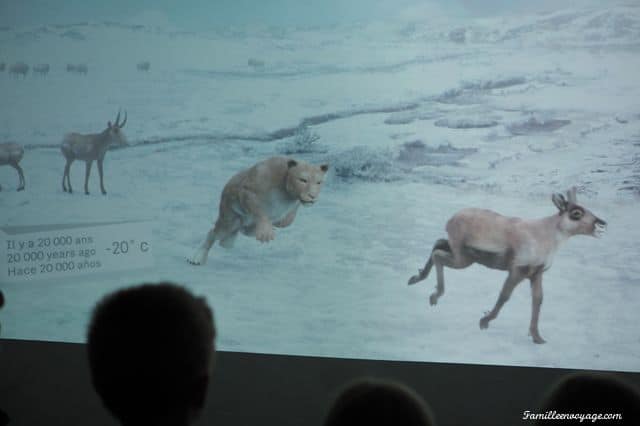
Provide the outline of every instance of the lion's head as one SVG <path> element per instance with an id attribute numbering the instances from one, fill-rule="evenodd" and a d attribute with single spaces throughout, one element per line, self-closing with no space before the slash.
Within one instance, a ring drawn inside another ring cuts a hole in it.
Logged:
<path id="1" fill-rule="evenodd" d="M 286 180 L 286 190 L 292 196 L 298 198 L 303 205 L 307 206 L 311 205 L 316 201 L 322 187 L 325 175 L 329 166 L 325 164 L 319 166 L 293 160 L 289 160 L 287 164 L 288 168 Z"/>

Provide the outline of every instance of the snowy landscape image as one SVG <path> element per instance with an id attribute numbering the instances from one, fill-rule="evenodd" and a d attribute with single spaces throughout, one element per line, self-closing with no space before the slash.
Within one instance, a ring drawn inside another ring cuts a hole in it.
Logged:
<path id="1" fill-rule="evenodd" d="M 117 289 L 144 282 L 174 281 L 205 297 L 216 313 L 218 350 L 263 353 L 391 360 L 591 369 L 640 372 L 640 3 L 625 1 L 587 2 L 550 2 L 538 9 L 465 10 L 465 2 L 418 2 L 377 1 L 386 13 L 340 22 L 240 22 L 193 27 L 172 19 L 171 13 L 140 13 L 120 19 L 99 15 L 2 23 L 0 32 L 0 144 L 16 143 L 25 150 L 20 162 L 26 187 L 18 192 L 19 175 L 10 165 L 0 165 L 0 230 L 4 230 L 0 285 L 7 303 L 0 313 L 1 337 L 83 343 L 91 309 L 100 298 Z M 563 243 L 543 278 L 544 297 L 538 326 L 546 344 L 534 344 L 528 333 L 533 301 L 529 281 L 522 281 L 487 330 L 477 323 L 496 302 L 507 273 L 479 265 L 444 270 L 446 291 L 434 307 L 428 301 L 436 286 L 435 268 L 426 280 L 410 287 L 406 282 L 421 269 L 452 214 L 466 207 L 491 209 L 504 215 L 533 219 L 558 214 L 551 196 L 576 186 L 578 203 L 608 223 L 603 237 L 576 236 Z M 265 244 L 241 234 L 230 250 L 214 244 L 204 265 L 188 263 L 217 219 L 221 191 L 233 175 L 275 155 L 329 167 L 315 204 L 300 208 L 292 225 L 275 229 L 275 239 Z M 6 239 L 22 230 L 53 230 L 52 239 L 67 227 L 125 223 L 128 234 L 113 237 L 140 247 L 135 222 L 148 234 L 152 265 L 141 264 L 131 256 L 95 272 L 24 276 L 7 274 L 12 253 Z M 104 158 L 104 196 L 95 160 L 84 194 L 85 163 L 78 159 L 69 168 L 73 194 L 62 190 L 65 159 L 60 148 L 66 133 L 97 134 L 115 123 L 118 116 L 125 143 L 111 146 Z"/>

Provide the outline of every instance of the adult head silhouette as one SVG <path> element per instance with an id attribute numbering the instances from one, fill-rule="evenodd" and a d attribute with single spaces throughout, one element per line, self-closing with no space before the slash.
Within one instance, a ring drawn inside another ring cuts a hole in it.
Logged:
<path id="1" fill-rule="evenodd" d="M 216 333 L 212 312 L 203 298 L 193 296 L 188 290 L 174 284 L 165 282 L 156 284 L 145 284 L 120 290 L 106 296 L 95 306 L 88 330 L 88 355 L 93 385 L 108 410 L 124 425 L 158 425 L 167 426 L 188 425 L 195 419 L 203 407 L 213 366 L 215 347 L 214 341 Z"/>
<path id="2" fill-rule="evenodd" d="M 624 424 L 636 425 L 640 424 L 640 392 L 630 384 L 613 374 L 592 372 L 578 372 L 565 375 L 552 385 L 543 398 L 540 407 L 537 411 L 540 416 L 537 420 L 538 425 L 558 424 L 559 420 L 545 417 L 551 413 L 555 415 L 590 415 L 586 422 L 593 422 L 593 416 L 622 415 L 622 420 L 601 420 L 605 423 Z M 578 419 L 574 421 L 567 419 L 567 424 L 585 422 Z"/>
<path id="3" fill-rule="evenodd" d="M 347 384 L 340 392 L 333 404 L 325 420 L 324 426 L 346 426 L 356 425 L 379 426 L 431 426 L 436 424 L 427 403 L 414 390 L 399 382 L 370 378 L 361 378 Z"/>

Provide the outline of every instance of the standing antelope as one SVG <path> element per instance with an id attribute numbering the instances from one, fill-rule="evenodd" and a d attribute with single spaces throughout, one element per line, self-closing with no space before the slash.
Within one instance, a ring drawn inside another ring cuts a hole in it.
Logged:
<path id="1" fill-rule="evenodd" d="M 84 186 L 85 194 L 89 195 L 88 186 L 88 182 L 93 160 L 97 160 L 98 171 L 100 178 L 100 186 L 102 194 L 106 194 L 103 183 L 103 161 L 107 150 L 110 144 L 126 145 L 126 139 L 124 134 L 121 130 L 124 126 L 127 120 L 126 110 L 123 122 L 119 124 L 120 116 L 120 112 L 118 112 L 115 123 L 108 122 L 105 130 L 97 134 L 84 134 L 73 133 L 67 134 L 64 138 L 61 146 L 61 150 L 66 160 L 62 183 L 63 187 L 63 191 L 72 193 L 72 189 L 69 175 L 70 167 L 75 159 L 86 161 L 85 183 Z"/>
<path id="2" fill-rule="evenodd" d="M 23 62 L 19 62 L 14 64 L 9 67 L 9 72 L 12 74 L 19 75 L 21 74 L 25 79 L 30 67 L 25 63 Z"/>
<path id="3" fill-rule="evenodd" d="M 48 74 L 48 73 L 50 69 L 50 65 L 48 64 L 38 64 L 33 67 L 33 72 L 44 76 L 44 75 Z"/>
<path id="4" fill-rule="evenodd" d="M 141 62 L 136 65 L 138 71 L 142 71 L 147 72 L 150 70 L 150 62 L 146 61 L 145 62 Z"/>
<path id="5" fill-rule="evenodd" d="M 9 165 L 17 170 L 19 178 L 19 185 L 16 191 L 22 191 L 25 187 L 25 183 L 24 174 L 22 169 L 19 165 L 24 153 L 24 149 L 19 145 L 15 143 L 7 142 L 9 143 L 0 143 L 0 165 Z M 0 190 L 2 189 L 0 185 Z"/>
<path id="6" fill-rule="evenodd" d="M 508 271 L 508 275 L 494 308 L 480 319 L 480 329 L 486 329 L 490 321 L 496 318 L 501 308 L 509 298 L 514 288 L 524 279 L 530 279 L 532 294 L 532 311 L 529 332 L 535 343 L 545 343 L 538 330 L 538 322 L 543 295 L 542 288 L 542 275 L 550 266 L 559 245 L 573 235 L 588 235 L 600 237 L 606 229 L 606 222 L 585 208 L 577 204 L 575 186 L 567 194 L 567 199 L 561 194 L 554 194 L 551 199 L 560 212 L 541 219 L 529 220 L 513 217 L 506 217 L 489 210 L 472 208 L 464 209 L 457 213 L 447 222 L 446 229 L 449 239 L 441 239 L 436 242 L 424 268 L 419 270 L 419 274 L 411 277 L 408 283 L 410 285 L 426 279 L 433 265 L 435 265 L 437 274 L 437 284 L 436 291 L 430 295 L 430 304 L 435 305 L 444 292 L 444 282 L 443 267 L 458 269 L 465 268 L 476 262 L 492 269 Z"/>
<path id="7" fill-rule="evenodd" d="M 67 72 L 73 73 L 82 74 L 86 75 L 88 72 L 88 66 L 85 64 L 67 64 L 66 69 Z"/>

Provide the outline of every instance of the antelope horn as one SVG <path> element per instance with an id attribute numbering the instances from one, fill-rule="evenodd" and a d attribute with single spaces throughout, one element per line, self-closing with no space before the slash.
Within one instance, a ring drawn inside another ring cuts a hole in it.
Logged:
<path id="1" fill-rule="evenodd" d="M 572 186 L 568 192 L 567 190 L 568 201 L 571 203 L 576 204 L 577 200 L 576 199 L 576 193 L 577 189 L 574 185 L 573 188 Z"/>
<path id="2" fill-rule="evenodd" d="M 125 124 L 127 121 L 127 114 L 126 110 L 125 110 L 123 122 L 119 125 L 119 128 L 123 128 Z"/>
<path id="3" fill-rule="evenodd" d="M 120 109 L 117 114 L 117 117 L 116 117 L 114 125 L 117 127 L 119 127 L 120 111 Z"/>

